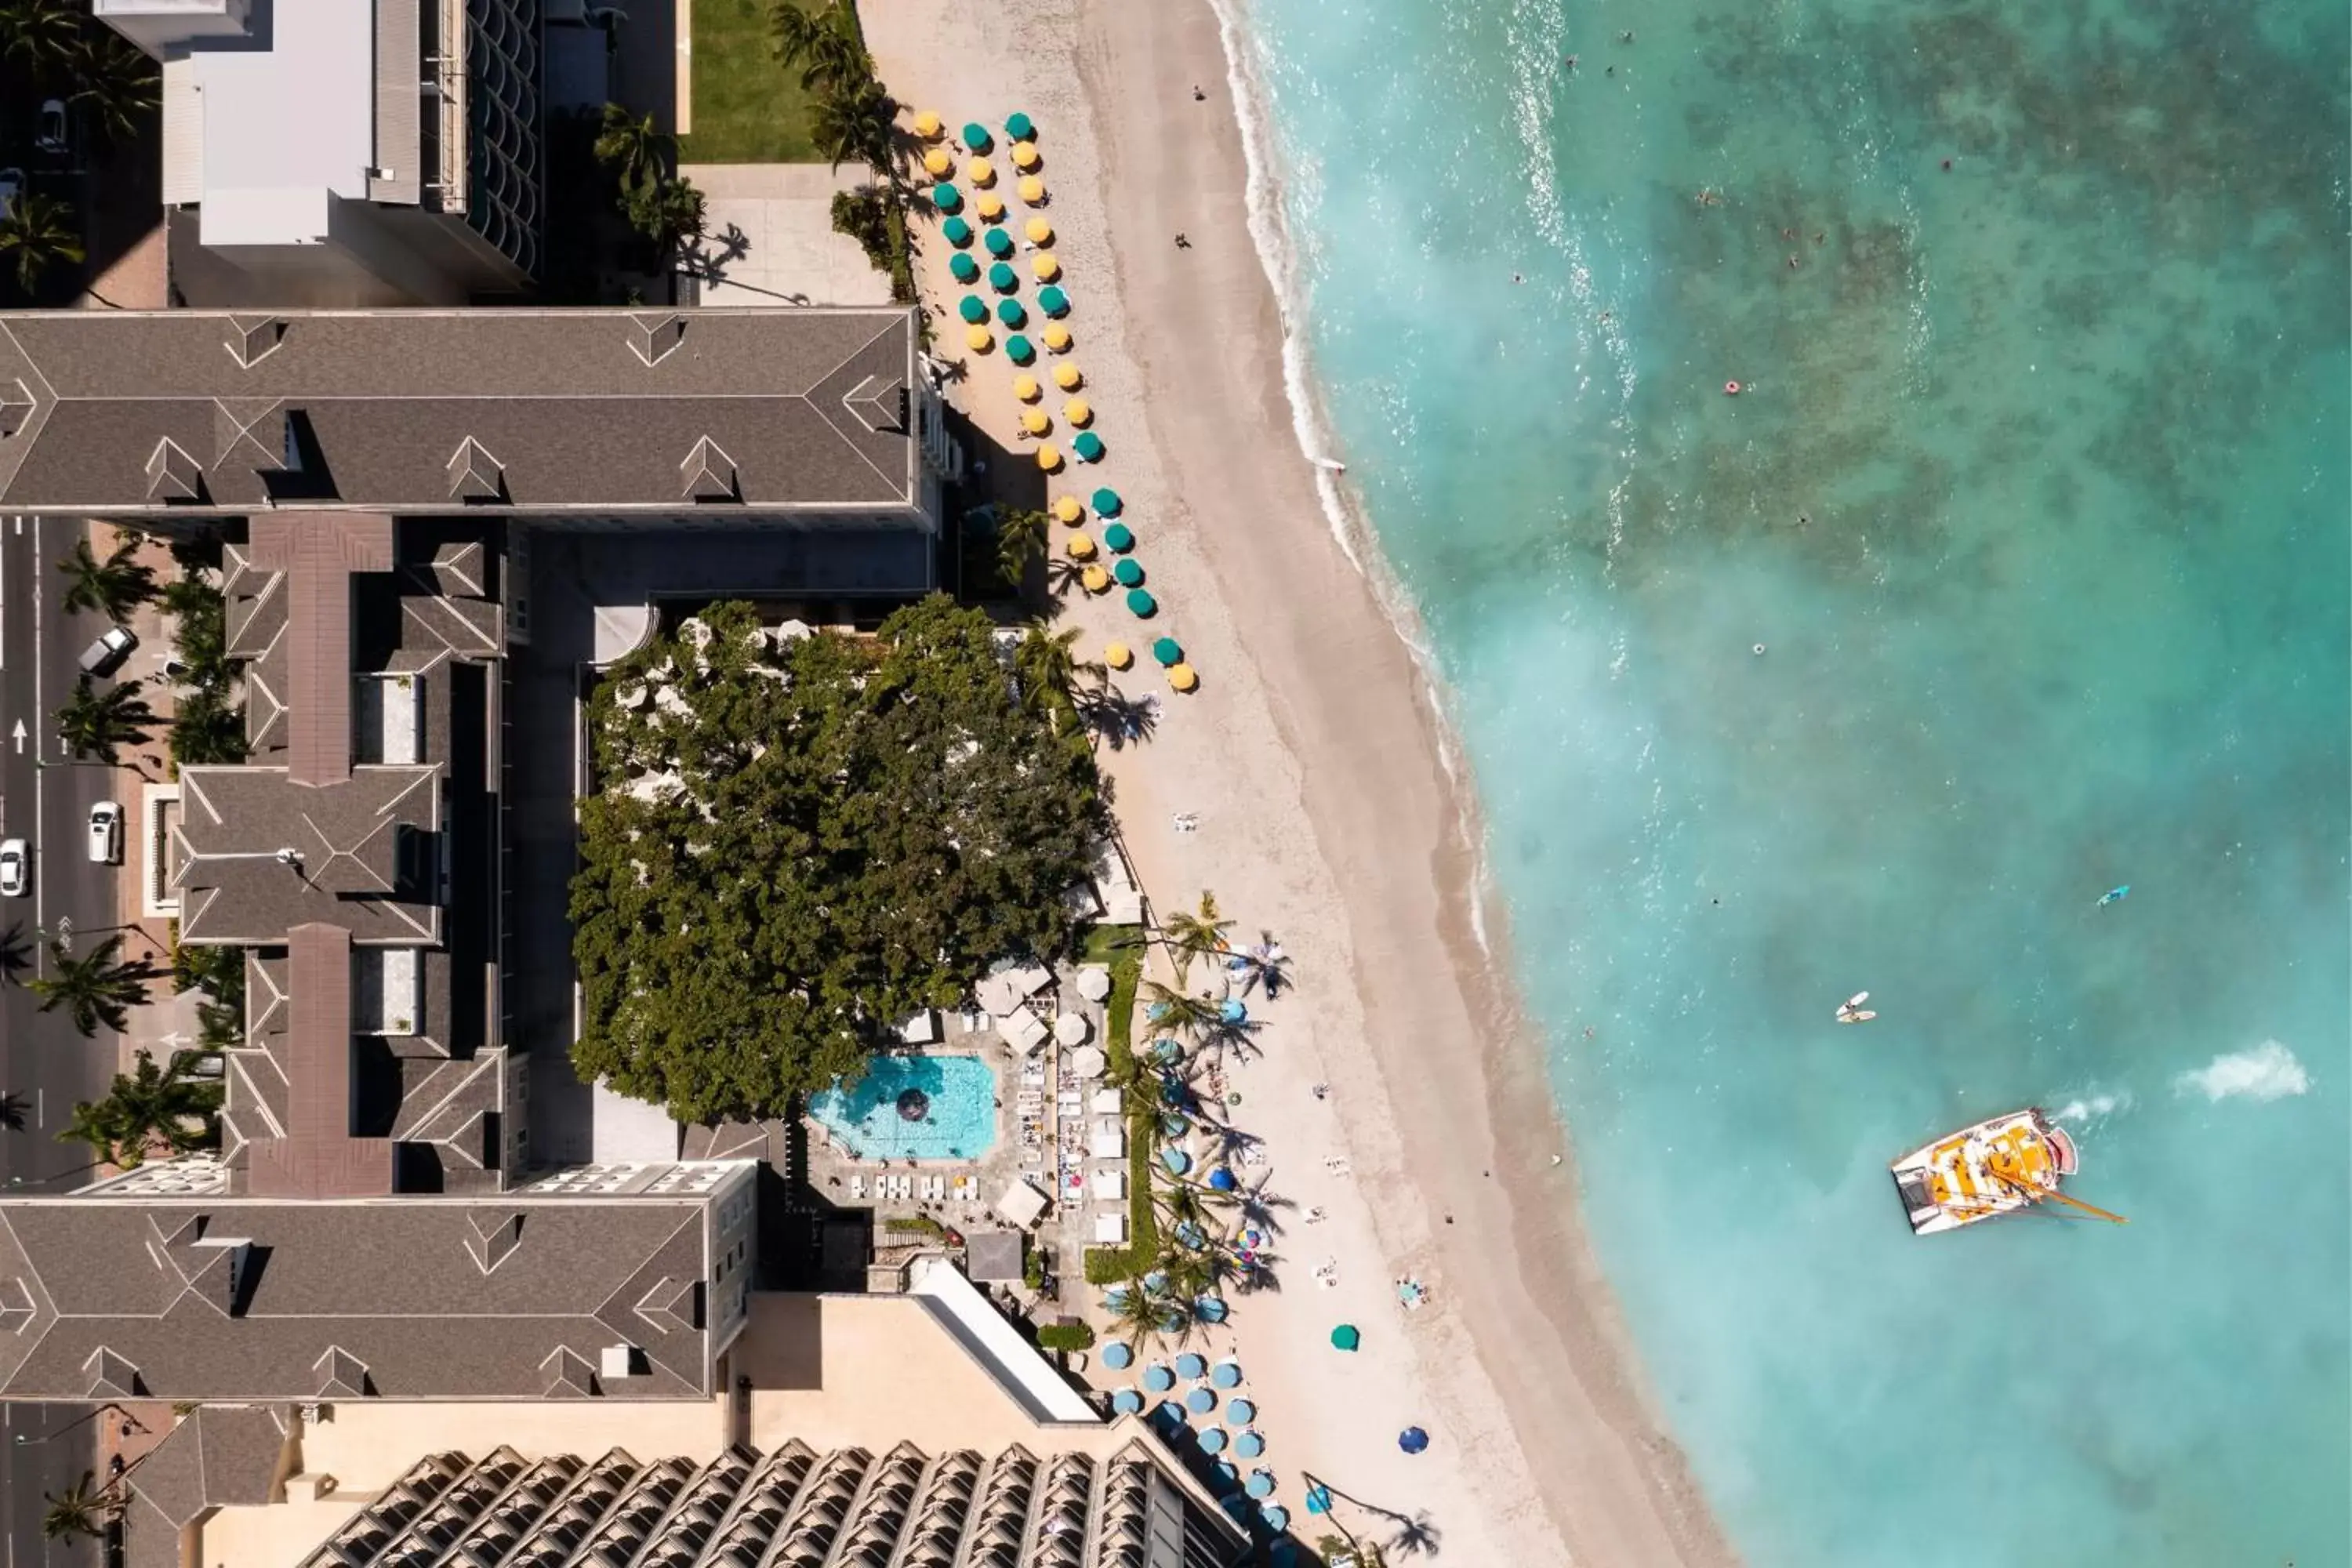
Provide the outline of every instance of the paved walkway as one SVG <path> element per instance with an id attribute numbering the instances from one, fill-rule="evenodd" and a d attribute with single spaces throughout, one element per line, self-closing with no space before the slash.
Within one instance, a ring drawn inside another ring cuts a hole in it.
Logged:
<path id="1" fill-rule="evenodd" d="M 890 301 L 889 279 L 868 261 L 857 242 L 833 230 L 830 205 L 835 192 L 855 190 L 869 180 L 863 170 L 797 164 L 688 164 L 678 171 L 708 197 L 708 235 L 704 248 L 712 272 L 701 282 L 700 301 L 706 308 L 789 303 L 842 306 L 887 305 Z"/>

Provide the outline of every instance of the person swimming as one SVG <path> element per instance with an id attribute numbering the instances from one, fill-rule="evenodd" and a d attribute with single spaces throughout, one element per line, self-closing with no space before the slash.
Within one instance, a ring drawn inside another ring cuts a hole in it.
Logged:
<path id="1" fill-rule="evenodd" d="M 2100 897 L 2096 901 L 2095 907 L 2105 907 L 2121 901 L 2128 896 L 2131 890 L 2129 884 L 2117 886 Z"/>
<path id="2" fill-rule="evenodd" d="M 1860 1024 L 1875 1019 L 1877 1014 L 1862 1006 L 1869 998 L 1870 993 L 1865 990 L 1856 994 L 1840 1005 L 1835 1016 L 1835 1022 L 1843 1025 Z"/>

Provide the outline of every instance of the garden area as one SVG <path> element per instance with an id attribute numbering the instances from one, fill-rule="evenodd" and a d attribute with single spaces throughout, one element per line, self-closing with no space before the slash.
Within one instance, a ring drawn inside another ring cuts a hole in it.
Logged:
<path id="1" fill-rule="evenodd" d="M 811 92 L 802 85 L 798 72 L 781 67 L 774 55 L 774 29 L 769 0 L 695 0 L 691 10 L 692 58 L 690 132 L 677 138 L 679 161 L 697 163 L 801 163 L 824 161 L 810 128 Z"/>

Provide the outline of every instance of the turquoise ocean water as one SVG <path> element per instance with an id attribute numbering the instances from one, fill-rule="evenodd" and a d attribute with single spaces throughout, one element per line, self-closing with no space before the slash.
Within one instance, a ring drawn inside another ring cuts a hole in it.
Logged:
<path id="1" fill-rule="evenodd" d="M 1426 626 L 1481 798 L 1516 970 L 1549 1037 L 1557 1089 L 1580 1147 L 1591 1225 L 1668 1416 L 1728 1533 L 1759 1568 L 1917 1568 L 2004 1560 L 2223 1568 L 2346 1563 L 2352 1231 L 2347 547 L 2347 21 L 2338 0 L 1592 1 L 1251 0 L 1240 36 L 1265 89 L 1301 328 L 1331 426 L 1388 562 Z M 2064 1117 L 2084 1152 L 2074 1193 L 2128 1214 L 2128 1228 L 2036 1217 L 1915 1241 L 1885 1174 L 1888 1159 L 1948 1126 L 2032 1102 Z M 1838 1028 L 1835 1004 L 1867 986 L 1880 1020 Z"/>

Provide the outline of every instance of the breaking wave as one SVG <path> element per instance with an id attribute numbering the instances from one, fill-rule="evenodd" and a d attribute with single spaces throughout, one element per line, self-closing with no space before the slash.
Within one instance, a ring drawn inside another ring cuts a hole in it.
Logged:
<path id="1" fill-rule="evenodd" d="M 2218 1056 L 2207 1068 L 2181 1073 L 2174 1081 L 2177 1093 L 2201 1093 L 2210 1101 L 2242 1098 L 2264 1102 L 2307 1093 L 2312 1084 L 2308 1073 L 2288 1047 L 2273 1038 L 2249 1050 Z"/>

